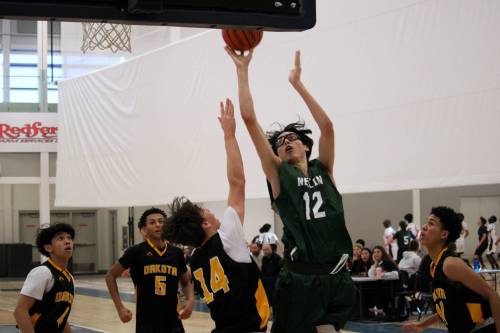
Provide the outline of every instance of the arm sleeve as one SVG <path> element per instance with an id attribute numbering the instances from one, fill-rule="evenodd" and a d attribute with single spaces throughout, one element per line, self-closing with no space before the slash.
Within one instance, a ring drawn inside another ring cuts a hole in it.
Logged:
<path id="1" fill-rule="evenodd" d="M 250 263 L 251 259 L 244 237 L 243 228 L 237 213 L 232 207 L 229 207 L 225 210 L 223 219 L 219 230 L 219 234 L 225 251 L 229 256 L 233 260 L 240 263 Z"/>
<path id="2" fill-rule="evenodd" d="M 21 294 L 38 300 L 42 300 L 44 294 L 50 291 L 54 284 L 54 280 L 51 272 L 49 268 L 43 265 L 41 265 L 31 270 L 28 275 L 21 290 Z"/>

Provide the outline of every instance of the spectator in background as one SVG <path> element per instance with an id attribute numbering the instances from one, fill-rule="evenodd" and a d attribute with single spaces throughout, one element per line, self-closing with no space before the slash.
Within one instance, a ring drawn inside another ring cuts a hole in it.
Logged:
<path id="1" fill-rule="evenodd" d="M 187 265 L 189 266 L 190 265 L 192 250 L 193 252 L 193 247 L 191 246 L 184 246 L 183 249 L 184 257 L 186 264 Z"/>
<path id="2" fill-rule="evenodd" d="M 390 257 L 382 246 L 374 246 L 372 257 L 374 262 L 368 272 L 368 277 L 379 279 L 398 279 L 399 275 L 396 264 Z M 391 301 L 390 295 L 385 289 L 374 289 L 368 298 L 367 302 L 369 309 L 368 309 L 371 316 L 378 320 L 385 320 L 388 307 Z"/>
<path id="3" fill-rule="evenodd" d="M 362 248 L 364 248 L 366 243 L 365 244 L 365 240 L 363 239 L 359 239 L 354 243 L 359 244 L 360 244 Z"/>
<path id="4" fill-rule="evenodd" d="M 394 229 L 391 225 L 391 220 L 387 219 L 383 221 L 383 225 L 385 229 L 383 237 L 385 252 L 389 254 L 392 259 L 396 258 L 397 254 L 397 243 L 393 238 L 393 237 L 396 232 Z"/>
<path id="5" fill-rule="evenodd" d="M 396 233 L 393 237 L 394 240 L 396 240 L 398 247 L 397 257 L 396 261 L 399 262 L 403 256 L 403 252 L 407 251 L 409 248 L 410 242 L 415 238 L 411 231 L 407 230 L 407 225 L 406 221 L 400 221 L 399 226 L 400 224 L 400 230 L 396 232 Z"/>
<path id="6" fill-rule="evenodd" d="M 351 272 L 351 275 L 356 276 L 368 277 L 368 272 L 372 265 L 373 265 L 372 254 L 370 249 L 368 248 L 363 248 L 361 251 L 360 258 L 357 260 L 353 261 Z"/>
<path id="7" fill-rule="evenodd" d="M 266 242 L 262 247 L 262 251 L 263 255 L 262 262 L 261 277 L 263 284 L 265 290 L 270 304 L 273 304 L 273 298 L 275 287 L 276 282 L 280 271 L 282 266 L 282 258 L 273 251 L 271 245 Z"/>
<path id="8" fill-rule="evenodd" d="M 388 254 L 382 246 L 374 246 L 372 257 L 373 261 L 373 265 L 369 268 L 368 276 L 379 279 L 386 278 L 398 278 L 398 269 L 396 264 Z"/>
<path id="9" fill-rule="evenodd" d="M 487 248 L 488 244 L 488 233 L 486 223 L 487 223 L 486 219 L 482 216 L 481 215 L 477 221 L 478 229 L 477 234 L 478 232 L 478 243 L 474 254 L 477 259 L 479 260 L 481 267 L 481 268 L 485 268 L 485 266 L 482 257 L 483 254 Z"/>
<path id="10" fill-rule="evenodd" d="M 361 246 L 362 245 L 357 243 L 353 245 L 353 254 L 352 259 L 349 260 L 347 264 L 348 269 L 351 270 L 352 270 L 353 264 L 360 259 L 361 251 L 363 247 Z"/>
<path id="11" fill-rule="evenodd" d="M 274 252 L 277 248 L 277 245 L 279 242 L 277 235 L 273 232 L 269 231 L 271 230 L 271 225 L 267 223 L 266 222 L 259 230 L 260 233 L 258 241 L 261 245 L 268 244 L 270 244 Z"/>
<path id="12" fill-rule="evenodd" d="M 404 220 L 406 221 L 407 225 L 407 230 L 411 232 L 412 233 L 414 237 L 413 238 L 417 240 L 420 232 L 419 226 L 413 221 L 413 215 L 410 213 L 409 213 L 404 216 Z"/>
<path id="13" fill-rule="evenodd" d="M 464 253 L 465 247 L 465 238 L 467 238 L 469 234 L 468 226 L 464 220 L 464 215 L 461 213 L 457 213 L 457 215 L 462 226 L 462 230 L 459 238 L 455 241 L 456 247 L 456 253 L 460 258 L 463 253 Z"/>
<path id="14" fill-rule="evenodd" d="M 499 267 L 494 256 L 496 252 L 496 246 L 498 242 L 498 237 L 497 239 L 495 224 L 497 220 L 497 216 L 491 216 L 488 220 L 487 228 L 488 234 L 487 243 L 486 256 L 490 264 L 492 269 L 498 269 Z"/>
<path id="15" fill-rule="evenodd" d="M 249 247 L 251 257 L 257 265 L 259 269 L 260 270 L 261 270 L 262 264 L 263 255 L 261 251 L 262 245 L 256 242 L 252 242 Z"/>
<path id="16" fill-rule="evenodd" d="M 353 247 L 353 261 L 358 260 L 360 259 L 362 248 L 361 244 L 356 243 Z"/>
<path id="17" fill-rule="evenodd" d="M 407 272 L 410 279 L 417 272 L 420 266 L 422 259 L 418 256 L 417 251 L 419 247 L 418 241 L 414 239 L 410 241 L 409 249 L 403 252 L 401 260 L 398 265 L 399 270 Z"/>

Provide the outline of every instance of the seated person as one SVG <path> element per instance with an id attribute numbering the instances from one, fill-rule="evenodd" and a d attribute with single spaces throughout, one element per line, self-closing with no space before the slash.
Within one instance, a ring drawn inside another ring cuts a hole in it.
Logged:
<path id="1" fill-rule="evenodd" d="M 360 259 L 360 258 L 362 247 L 361 245 L 356 243 L 356 244 L 353 245 L 353 254 L 352 259 L 349 259 L 347 263 L 347 267 L 349 271 L 351 271 L 354 263 Z"/>
<path id="2" fill-rule="evenodd" d="M 399 270 L 407 272 L 410 279 L 418 270 L 422 259 L 417 253 L 419 246 L 418 241 L 412 239 L 409 246 L 409 250 L 403 252 L 402 258 L 398 265 Z"/>
<path id="3" fill-rule="evenodd" d="M 352 263 L 351 274 L 351 275 L 356 276 L 368 277 L 368 272 L 371 266 L 373 265 L 372 254 L 369 248 L 364 248 L 361 250 L 361 254 L 359 258 Z"/>
<path id="4" fill-rule="evenodd" d="M 373 263 L 368 272 L 368 276 L 374 278 L 381 279 L 385 279 L 398 278 L 398 269 L 396 264 L 390 257 L 382 246 L 375 246 L 372 255 Z"/>
<path id="5" fill-rule="evenodd" d="M 398 279 L 399 275 L 396 263 L 390 257 L 382 246 L 374 246 L 372 257 L 374 262 L 368 272 L 368 277 L 376 278 L 378 280 L 391 279 Z M 367 295 L 367 303 L 370 314 L 375 320 L 385 320 L 388 307 L 391 301 L 391 295 L 382 284 L 379 288 L 373 289 L 369 295 Z"/>

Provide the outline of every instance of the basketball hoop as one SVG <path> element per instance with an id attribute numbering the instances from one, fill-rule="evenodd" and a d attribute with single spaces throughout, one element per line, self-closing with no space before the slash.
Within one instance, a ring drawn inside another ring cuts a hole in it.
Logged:
<path id="1" fill-rule="evenodd" d="M 126 51 L 131 52 L 131 42 L 130 38 L 131 34 L 131 26 L 123 24 L 102 23 L 90 22 L 84 22 L 82 25 L 83 36 L 81 49 L 83 53 L 89 50 L 93 50 L 97 48 L 101 50 L 109 49 L 114 53 L 121 51 Z"/>

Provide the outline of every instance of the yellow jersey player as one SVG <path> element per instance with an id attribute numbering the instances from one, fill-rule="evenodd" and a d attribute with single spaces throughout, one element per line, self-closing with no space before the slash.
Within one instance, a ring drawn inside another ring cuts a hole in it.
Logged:
<path id="1" fill-rule="evenodd" d="M 215 323 L 214 333 L 232 333 L 265 332 L 270 313 L 268 301 L 259 274 L 259 269 L 251 258 L 247 248 L 243 231 L 245 191 L 245 179 L 242 160 L 235 134 L 234 108 L 231 100 L 226 100 L 225 106 L 222 102 L 219 120 L 223 130 L 227 161 L 227 176 L 229 185 L 228 205 L 220 222 L 208 209 L 204 209 L 184 198 L 176 198 L 171 206 L 171 213 L 164 228 L 164 238 L 170 241 L 195 247 L 191 260 L 191 268 L 193 273 L 195 289 L 209 307 L 211 317 Z"/>
<path id="2" fill-rule="evenodd" d="M 500 333 L 500 297 L 487 283 L 480 275 L 476 273 L 448 247 L 459 238 L 462 228 L 460 219 L 451 208 L 441 206 L 432 208 L 426 224 L 421 228 L 421 244 L 426 247 L 432 262 L 430 268 L 430 274 L 432 278 L 432 291 L 433 301 L 436 313 L 421 322 L 404 324 L 402 328 L 403 332 L 420 332 L 427 327 L 440 321 L 444 323 L 450 333 Z"/>
<path id="3" fill-rule="evenodd" d="M 67 269 L 68 264 L 73 252 L 73 242 L 75 231 L 71 225 L 60 223 L 41 230 L 37 236 L 36 244 L 40 253 L 49 258 L 46 262 L 30 271 L 23 285 L 14 314 L 17 324 L 21 332 L 26 333 L 68 333 L 72 331 L 68 322 L 68 318 L 71 310 L 74 296 L 74 279 Z"/>
<path id="4" fill-rule="evenodd" d="M 161 229 L 166 218 L 165 212 L 157 208 L 150 208 L 143 213 L 138 224 L 145 241 L 127 249 L 122 257 L 111 267 L 106 276 L 106 283 L 121 321 L 126 323 L 132 319 L 132 312 L 124 306 L 120 297 L 116 280 L 126 269 L 130 269 L 130 275 L 136 288 L 136 333 L 183 333 L 184 329 L 180 319 L 186 319 L 191 315 L 193 304 L 193 287 L 191 281 L 191 277 L 186 265 L 182 250 L 164 241 L 161 236 Z M 187 300 L 180 313 L 177 312 L 178 300 L 177 292 L 180 281 Z"/>

